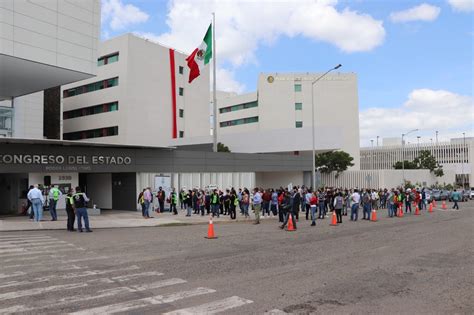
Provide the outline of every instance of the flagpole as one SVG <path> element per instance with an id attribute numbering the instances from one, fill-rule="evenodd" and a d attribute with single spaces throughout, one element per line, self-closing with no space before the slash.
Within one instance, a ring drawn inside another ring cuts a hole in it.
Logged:
<path id="1" fill-rule="evenodd" d="M 213 63 L 213 151 L 217 153 L 217 107 L 216 86 L 216 57 L 215 24 L 215 12 L 212 13 L 213 18 L 212 27 L 212 49 L 213 57 L 212 55 Z"/>

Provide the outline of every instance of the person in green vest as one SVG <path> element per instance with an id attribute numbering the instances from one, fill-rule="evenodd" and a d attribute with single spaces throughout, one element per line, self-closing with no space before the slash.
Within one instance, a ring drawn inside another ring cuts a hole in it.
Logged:
<path id="1" fill-rule="evenodd" d="M 210 200 L 211 212 L 213 217 L 216 216 L 219 218 L 220 212 L 219 213 L 220 202 L 219 195 L 217 189 L 214 189 L 213 193 L 211 195 Z"/>
<path id="2" fill-rule="evenodd" d="M 49 202 L 49 211 L 52 219 L 50 220 L 53 221 L 57 221 L 57 215 L 56 208 L 59 198 L 62 194 L 62 192 L 57 188 L 53 185 L 52 184 L 48 194 Z"/>
<path id="3" fill-rule="evenodd" d="M 175 189 L 174 187 L 171 193 L 169 198 L 170 202 L 170 212 L 173 212 L 174 215 L 177 215 L 178 213 L 177 209 L 178 197 L 176 193 Z"/>

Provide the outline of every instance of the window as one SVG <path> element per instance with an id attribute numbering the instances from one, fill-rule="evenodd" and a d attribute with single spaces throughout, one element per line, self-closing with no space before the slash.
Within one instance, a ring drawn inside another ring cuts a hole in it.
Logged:
<path id="1" fill-rule="evenodd" d="M 237 119 L 228 121 L 220 122 L 220 127 L 226 127 L 239 125 L 253 123 L 258 122 L 258 116 L 254 116 L 256 117 L 252 117 Z"/>
<path id="2" fill-rule="evenodd" d="M 302 110 L 302 103 L 295 103 L 295 110 Z"/>
<path id="3" fill-rule="evenodd" d="M 179 131 L 179 138 L 184 138 L 184 131 Z"/>
<path id="4" fill-rule="evenodd" d="M 245 109 L 257 107 L 259 102 L 255 101 L 254 102 L 250 102 L 236 105 L 220 108 L 219 111 L 221 114 L 224 113 L 236 111 Z"/>
<path id="5" fill-rule="evenodd" d="M 179 109 L 179 117 L 182 118 L 184 117 L 184 110 L 183 109 Z"/>
<path id="6" fill-rule="evenodd" d="M 116 78 L 112 78 L 80 86 L 69 89 L 63 91 L 63 98 L 71 97 L 74 96 L 91 92 L 106 88 L 112 87 L 114 86 L 118 86 L 119 82 L 119 77 L 114 77 Z"/>
<path id="7" fill-rule="evenodd" d="M 95 129 L 66 133 L 63 134 L 63 139 L 66 140 L 77 140 L 95 138 L 103 137 L 112 136 L 118 135 L 118 126 L 112 126 L 114 127 L 110 127 Z"/>
<path id="8" fill-rule="evenodd" d="M 184 68 L 181 66 L 179 66 L 178 70 L 179 68 L 179 74 L 183 74 L 184 72 Z"/>
<path id="9" fill-rule="evenodd" d="M 184 95 L 184 88 L 180 87 L 179 88 L 179 95 L 182 96 Z"/>
<path id="10" fill-rule="evenodd" d="M 101 66 L 116 62 L 119 60 L 119 54 L 118 52 L 109 55 L 100 57 L 98 60 L 98 66 Z"/>
<path id="11" fill-rule="evenodd" d="M 302 128 L 303 126 L 303 122 L 301 121 L 296 121 L 295 123 L 295 127 L 298 128 Z"/>
<path id="12" fill-rule="evenodd" d="M 117 101 L 115 102 L 102 104 L 91 106 L 63 112 L 63 119 L 65 120 L 79 117 L 97 114 L 104 113 L 104 112 L 117 111 L 118 109 L 118 103 Z"/>
<path id="13" fill-rule="evenodd" d="M 295 84 L 294 87 L 294 91 L 297 92 L 301 92 L 302 90 L 302 85 L 300 84 Z"/>

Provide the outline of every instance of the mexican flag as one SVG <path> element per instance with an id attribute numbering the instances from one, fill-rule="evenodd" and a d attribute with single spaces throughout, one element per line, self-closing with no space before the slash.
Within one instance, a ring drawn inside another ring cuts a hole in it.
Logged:
<path id="1" fill-rule="evenodd" d="M 200 46 L 194 50 L 188 58 L 186 58 L 187 64 L 190 69 L 189 80 L 190 84 L 194 79 L 198 77 L 203 68 L 208 64 L 212 57 L 212 23 L 208 28 L 206 33 Z"/>

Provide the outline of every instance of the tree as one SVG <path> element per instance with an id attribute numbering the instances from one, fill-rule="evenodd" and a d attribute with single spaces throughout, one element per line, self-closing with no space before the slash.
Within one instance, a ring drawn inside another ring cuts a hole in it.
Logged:
<path id="1" fill-rule="evenodd" d="M 329 151 L 331 152 L 326 152 L 319 154 L 315 155 L 315 168 L 323 173 L 330 173 L 334 171 L 336 172 L 336 178 L 344 171 L 349 167 L 355 165 L 352 163 L 353 159 L 347 152 L 341 151 Z"/>
<path id="2" fill-rule="evenodd" d="M 217 152 L 231 152 L 229 148 L 222 143 L 220 142 L 218 142 L 217 145 Z"/>
<path id="3" fill-rule="evenodd" d="M 404 167 L 406 169 L 429 169 L 436 177 L 440 177 L 444 175 L 441 165 L 437 162 L 435 158 L 431 153 L 431 152 L 427 150 L 422 150 L 419 154 L 412 162 L 405 160 L 403 164 L 401 161 L 396 162 L 393 166 L 396 169 L 401 169 Z"/>

